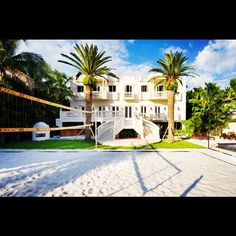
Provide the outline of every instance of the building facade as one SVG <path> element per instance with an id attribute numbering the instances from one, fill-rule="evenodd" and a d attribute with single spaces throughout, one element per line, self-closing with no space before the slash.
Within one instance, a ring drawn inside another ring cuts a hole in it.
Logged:
<path id="1" fill-rule="evenodd" d="M 97 121 L 102 123 L 111 119 L 112 117 L 117 116 L 122 112 L 125 119 L 133 119 L 135 115 L 141 116 L 146 119 L 155 123 L 167 123 L 168 108 L 167 104 L 168 100 L 168 95 L 164 88 L 164 84 L 160 84 L 154 89 L 154 82 L 148 82 L 149 78 L 126 76 L 116 79 L 107 77 L 108 81 L 102 78 L 97 80 L 97 85 L 93 90 L 92 94 L 93 98 L 93 111 L 97 110 L 96 117 Z M 82 78 L 71 80 L 70 86 L 74 96 L 70 98 L 70 106 L 79 109 L 84 110 L 86 105 L 86 100 L 85 87 L 82 83 Z M 175 97 L 175 102 L 174 119 L 176 123 L 186 119 L 186 80 L 182 79 L 183 86 L 179 84 L 178 92 Z M 79 124 L 85 124 L 85 113 L 73 111 L 60 111 L 60 118 L 56 120 L 56 125 L 60 127 L 65 125 L 69 126 L 69 124 L 79 122 Z M 93 113 L 92 117 L 92 121 L 95 122 L 95 117 Z"/>

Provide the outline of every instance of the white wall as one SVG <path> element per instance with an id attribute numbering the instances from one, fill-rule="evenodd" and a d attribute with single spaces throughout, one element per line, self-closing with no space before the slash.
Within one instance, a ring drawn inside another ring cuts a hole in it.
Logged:
<path id="1" fill-rule="evenodd" d="M 100 106 L 106 106 L 106 110 L 108 110 L 110 106 L 133 106 L 138 108 L 139 113 L 142 105 L 147 107 L 147 114 L 154 112 L 154 106 L 161 106 L 161 113 L 168 114 L 167 107 L 167 97 L 158 99 L 149 99 L 155 91 L 153 83 L 148 82 L 148 78 L 146 79 L 139 78 L 132 76 L 122 76 L 118 82 L 114 79 L 110 83 L 98 81 L 97 85 L 101 87 L 100 91 L 104 91 L 104 92 L 108 93 L 109 89 L 108 84 L 116 85 L 116 92 L 119 94 L 118 99 L 113 100 L 103 99 L 104 100 L 93 99 L 93 105 L 97 107 Z M 178 91 L 180 93 L 176 95 L 175 104 L 175 120 L 178 121 L 186 119 L 186 79 L 182 78 L 183 86 L 180 83 Z M 77 85 L 82 85 L 82 79 L 76 80 L 71 81 L 71 88 L 75 94 L 81 96 L 75 101 L 71 100 L 71 106 L 78 108 L 85 105 L 85 86 L 84 89 L 84 93 L 77 93 Z M 134 95 L 134 99 L 130 100 L 124 99 L 125 87 L 127 85 L 132 85 L 132 91 Z M 144 93 L 141 93 L 141 85 L 147 85 L 148 92 Z"/>

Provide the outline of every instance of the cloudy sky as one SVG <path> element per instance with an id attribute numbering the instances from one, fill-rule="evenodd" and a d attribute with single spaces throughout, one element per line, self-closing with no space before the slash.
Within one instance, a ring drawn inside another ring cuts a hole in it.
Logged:
<path id="1" fill-rule="evenodd" d="M 18 52 L 27 51 L 38 53 L 54 68 L 59 70 L 69 75 L 75 75 L 77 70 L 70 66 L 57 61 L 64 58 L 59 54 L 62 53 L 68 54 L 73 51 L 75 42 L 79 43 L 93 43 L 97 45 L 100 50 L 106 51 L 106 55 L 112 56 L 112 61 L 108 66 L 116 69 L 113 72 L 120 76 L 124 75 L 147 76 L 151 68 L 157 66 L 156 60 L 163 58 L 163 52 L 167 52 L 171 50 L 176 51 L 183 51 L 188 58 L 188 63 L 195 66 L 197 72 L 200 76 L 193 78 L 188 78 L 187 82 L 188 88 L 197 87 L 205 84 L 205 82 L 217 82 L 220 86 L 224 87 L 228 86 L 231 78 L 236 77 L 236 40 L 135 40 L 129 39 L 131 40 L 28 40 L 26 45 L 23 41 Z"/>

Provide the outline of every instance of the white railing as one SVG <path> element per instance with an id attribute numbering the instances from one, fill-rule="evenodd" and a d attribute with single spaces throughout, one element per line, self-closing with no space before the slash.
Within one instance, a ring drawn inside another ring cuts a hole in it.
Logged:
<path id="1" fill-rule="evenodd" d="M 140 117 L 136 114 L 135 113 L 134 118 L 133 127 L 136 131 L 139 135 L 140 133 L 140 138 L 143 139 L 144 135 L 143 119 L 143 118 L 141 115 Z"/>
<path id="2" fill-rule="evenodd" d="M 115 138 L 115 137 L 124 127 L 124 117 L 122 113 L 121 112 L 117 114 L 119 114 L 119 116 L 115 116 L 114 121 L 113 136 L 114 140 Z"/>
<path id="3" fill-rule="evenodd" d="M 93 99 L 107 99 L 107 93 L 104 91 L 93 91 L 92 94 Z"/>
<path id="4" fill-rule="evenodd" d="M 155 113 L 153 117 L 154 120 L 164 120 L 162 121 L 167 120 L 167 116 L 163 113 Z"/>
<path id="5" fill-rule="evenodd" d="M 134 98 L 134 93 L 132 92 L 125 92 L 124 94 L 124 98 Z"/>
<path id="6" fill-rule="evenodd" d="M 168 96 L 167 92 L 165 91 L 155 91 L 151 93 L 151 97 L 158 98 L 167 98 Z"/>
<path id="7" fill-rule="evenodd" d="M 107 134 L 107 135 L 112 134 L 109 136 L 113 137 L 113 132 L 114 122 L 115 121 L 112 120 L 108 121 L 104 123 L 103 123 L 98 127 L 97 132 L 97 139 L 99 142 L 99 139 L 103 136 Z"/>
<path id="8" fill-rule="evenodd" d="M 119 112 L 117 111 L 97 111 L 96 116 L 97 118 L 101 118 L 102 121 L 105 121 L 110 120 L 114 117 L 119 116 Z M 93 121 L 94 119 L 94 114 L 93 112 L 92 119 Z"/>
<path id="9" fill-rule="evenodd" d="M 152 122 L 145 119 L 143 119 L 143 125 L 148 127 L 149 128 L 151 132 L 146 138 L 151 138 L 157 141 L 161 140 L 160 139 L 160 131 L 159 126 L 158 126 Z"/>
<path id="10" fill-rule="evenodd" d="M 182 94 L 180 93 L 176 93 L 175 96 L 175 100 L 180 101 L 182 100 Z"/>
<path id="11" fill-rule="evenodd" d="M 116 100 L 120 97 L 119 96 L 118 92 L 108 92 L 108 97 L 106 97 L 110 100 Z"/>
<path id="12" fill-rule="evenodd" d="M 85 121 L 85 117 L 86 117 L 85 113 L 74 111 L 60 111 L 60 122 L 83 122 Z"/>
<path id="13" fill-rule="evenodd" d="M 74 92 L 74 97 L 72 97 L 72 99 L 70 100 L 75 101 L 85 100 L 86 98 L 86 94 L 83 92 L 76 92 L 75 94 Z"/>

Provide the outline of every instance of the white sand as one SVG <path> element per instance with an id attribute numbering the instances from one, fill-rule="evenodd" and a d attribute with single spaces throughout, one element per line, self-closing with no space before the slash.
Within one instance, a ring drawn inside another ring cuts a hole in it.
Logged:
<path id="1" fill-rule="evenodd" d="M 36 151 L 8 152 L 0 152 L 0 196 L 236 196 L 236 158 L 216 151 L 203 149 L 187 150 L 171 150 L 161 149 L 156 152 L 140 152 L 136 151 L 128 152 L 62 151 L 50 152 Z"/>

